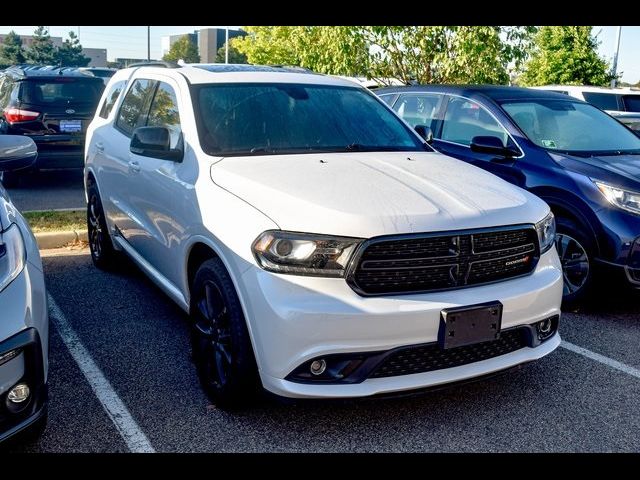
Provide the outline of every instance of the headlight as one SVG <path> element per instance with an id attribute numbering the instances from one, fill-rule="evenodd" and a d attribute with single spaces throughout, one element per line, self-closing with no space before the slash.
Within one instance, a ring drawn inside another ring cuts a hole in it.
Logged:
<path id="1" fill-rule="evenodd" d="M 622 209 L 636 214 L 640 214 L 640 193 L 626 190 L 616 187 L 608 185 L 598 181 L 594 181 L 599 190 L 610 203 Z"/>
<path id="2" fill-rule="evenodd" d="M 346 267 L 351 256 L 362 239 L 343 237 L 336 237 L 312 234 L 288 232 L 275 230 L 263 232 L 254 242 L 252 246 L 254 255 L 259 265 L 264 269 L 272 272 L 310 276 L 343 277 Z"/>
<path id="3" fill-rule="evenodd" d="M 552 212 L 548 212 L 550 213 L 541 221 L 536 224 L 536 229 L 538 236 L 540 247 L 540 252 L 541 254 L 547 251 L 554 244 L 556 232 L 556 227 L 555 218 Z"/>
<path id="4" fill-rule="evenodd" d="M 4 290 L 21 272 L 25 266 L 26 256 L 25 248 L 23 239 L 17 224 L 12 224 L 9 228 L 0 234 L 0 292 Z"/>

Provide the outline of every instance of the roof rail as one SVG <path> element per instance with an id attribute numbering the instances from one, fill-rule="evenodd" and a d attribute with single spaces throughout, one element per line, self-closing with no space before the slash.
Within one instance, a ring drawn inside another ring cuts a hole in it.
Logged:
<path id="1" fill-rule="evenodd" d="M 136 67 L 150 66 L 168 68 L 180 68 L 180 65 L 174 62 L 164 61 L 149 61 L 147 62 L 138 62 L 128 65 L 127 68 Z"/>
<path id="2" fill-rule="evenodd" d="M 25 76 L 24 67 L 21 65 L 13 65 L 15 66 L 10 66 L 5 69 L 4 71 L 14 73 L 20 76 Z"/>
<path id="3" fill-rule="evenodd" d="M 303 71 L 306 72 L 315 73 L 314 71 L 305 67 L 298 66 L 296 65 L 276 64 L 267 64 L 266 66 L 274 68 L 286 68 L 290 69 Z"/>

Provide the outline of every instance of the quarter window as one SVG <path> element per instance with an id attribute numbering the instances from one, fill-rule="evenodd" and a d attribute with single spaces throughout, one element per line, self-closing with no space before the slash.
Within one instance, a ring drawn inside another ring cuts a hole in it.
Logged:
<path id="1" fill-rule="evenodd" d="M 170 148 L 176 148 L 181 133 L 180 118 L 177 103 L 177 99 L 173 88 L 165 83 L 159 82 L 148 116 L 147 126 L 165 127 L 169 130 L 171 137 L 171 141 Z"/>
<path id="2" fill-rule="evenodd" d="M 394 110 L 408 123 L 413 127 L 417 125 L 424 125 L 430 127 L 433 120 L 437 112 L 440 101 L 440 96 L 435 94 L 408 94 L 400 97 L 400 99 L 394 106 Z"/>
<path id="3" fill-rule="evenodd" d="M 109 117 L 109 115 L 112 110 L 124 87 L 126 83 L 125 81 L 121 81 L 115 83 L 110 89 L 103 104 L 99 114 L 100 117 L 105 119 Z"/>
<path id="4" fill-rule="evenodd" d="M 148 107 L 147 101 L 155 86 L 155 82 L 144 79 L 136 79 L 133 83 L 126 95 L 119 110 L 116 125 L 123 133 L 130 136 L 135 128 L 143 124 L 145 116 L 146 110 L 145 106 Z"/>
<path id="5" fill-rule="evenodd" d="M 485 109 L 475 102 L 462 98 L 454 97 L 449 100 L 444 120 L 441 138 L 442 140 L 464 145 L 470 145 L 473 138 L 477 136 L 494 136 L 500 138 L 506 146 L 509 137 L 507 133 L 504 129 Z"/>
<path id="6" fill-rule="evenodd" d="M 617 99 L 617 95 L 613 94 L 605 93 L 583 92 L 584 99 L 589 103 L 593 105 L 602 110 L 619 110 Z"/>

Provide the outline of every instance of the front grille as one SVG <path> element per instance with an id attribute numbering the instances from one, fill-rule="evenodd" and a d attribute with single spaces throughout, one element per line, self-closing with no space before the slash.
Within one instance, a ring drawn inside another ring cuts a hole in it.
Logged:
<path id="1" fill-rule="evenodd" d="M 535 268 L 537 257 L 537 234 L 533 228 L 506 228 L 501 230 L 483 231 L 469 233 L 457 232 L 440 235 L 409 235 L 396 238 L 383 237 L 369 241 L 355 261 L 357 262 L 348 279 L 350 284 L 359 294 L 376 295 L 400 293 L 421 293 L 431 291 L 457 288 L 502 280 L 528 274 Z"/>
<path id="2" fill-rule="evenodd" d="M 437 343 L 403 348 L 389 355 L 371 374 L 370 378 L 388 377 L 421 373 L 460 366 L 492 358 L 512 352 L 527 346 L 525 329 L 520 328 L 500 332 L 500 339 L 471 345 L 442 350 Z"/>

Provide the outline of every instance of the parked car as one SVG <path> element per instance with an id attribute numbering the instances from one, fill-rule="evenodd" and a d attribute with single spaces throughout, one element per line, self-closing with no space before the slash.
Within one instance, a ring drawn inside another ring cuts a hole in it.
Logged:
<path id="1" fill-rule="evenodd" d="M 556 217 L 558 234 L 556 244 L 564 269 L 564 300 L 568 306 L 575 306 L 587 297 L 593 284 L 593 278 L 611 271 L 629 285 L 640 287 L 640 193 L 640 139 L 629 130 L 595 107 L 570 96 L 541 90 L 498 86 L 432 86 L 380 89 L 378 94 L 411 125 L 424 125 L 433 131 L 432 144 L 438 151 L 481 167 L 537 195 L 549 204 Z"/>
<path id="2" fill-rule="evenodd" d="M 569 95 L 575 98 L 588 102 L 606 112 L 635 131 L 640 131 L 640 90 L 633 88 L 618 88 L 614 89 L 601 87 L 583 86 L 566 86 L 548 85 L 550 86 L 530 87 L 537 89 L 548 90 Z"/>
<path id="3" fill-rule="evenodd" d="M 26 135 L 32 138 L 38 147 L 39 155 L 36 164 L 26 170 L 5 173 L 4 187 L 15 186 L 18 182 L 20 177 L 34 170 L 46 170 L 68 168 L 82 168 L 86 128 L 94 113 L 104 87 L 102 80 L 89 74 L 84 74 L 74 69 L 13 67 L 0 72 L 0 134 Z"/>
<path id="4" fill-rule="evenodd" d="M 100 268 L 109 268 L 118 261 L 117 251 L 126 252 L 191 318 L 194 359 L 204 388 L 221 408 L 235 407 L 253 396 L 259 385 L 282 397 L 354 397 L 416 389 L 480 376 L 543 357 L 559 345 L 558 323 L 562 293 L 562 271 L 554 245 L 554 218 L 545 202 L 483 170 L 436 153 L 371 92 L 349 81 L 279 67 L 204 64 L 177 68 L 144 67 L 121 70 L 112 77 L 87 135 L 85 176 L 88 207 L 88 235 L 93 262 Z"/>
<path id="5" fill-rule="evenodd" d="M 47 412 L 47 387 L 49 336 L 47 297 L 41 259 L 35 239 L 26 221 L 12 203 L 5 189 L 0 185 L 0 442 L 28 429 L 33 433 L 40 433 L 46 424 Z M 0 171 L 4 172 L 29 166 L 36 160 L 37 147 L 29 137 L 9 135 L 0 136 Z"/>

